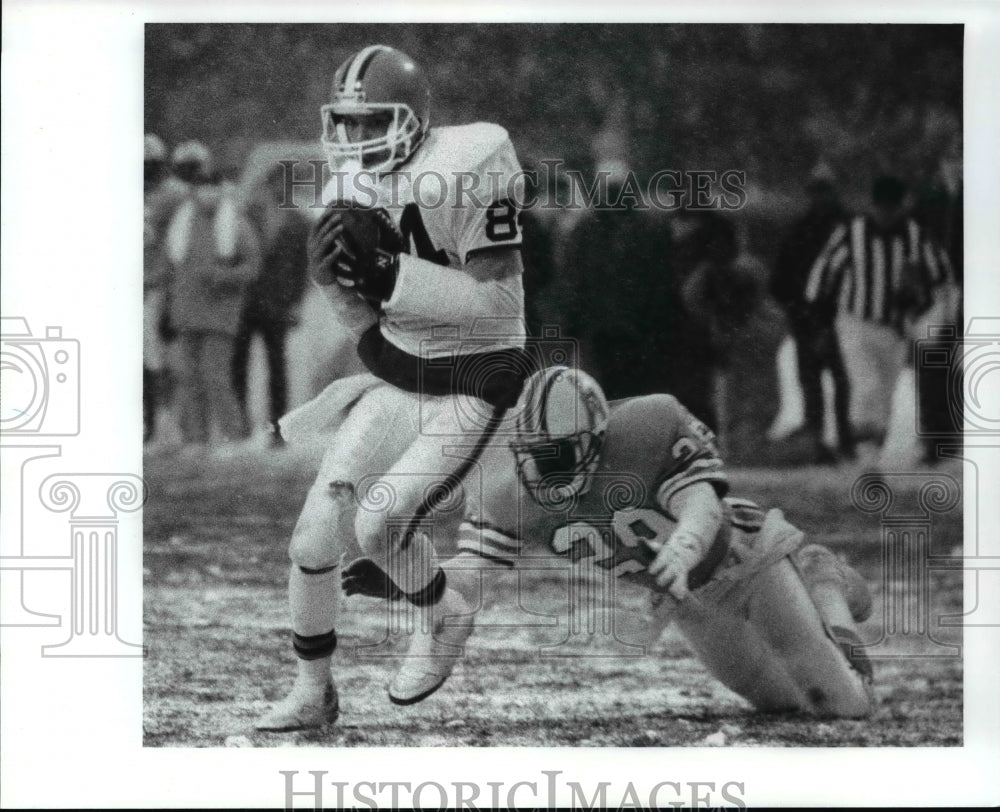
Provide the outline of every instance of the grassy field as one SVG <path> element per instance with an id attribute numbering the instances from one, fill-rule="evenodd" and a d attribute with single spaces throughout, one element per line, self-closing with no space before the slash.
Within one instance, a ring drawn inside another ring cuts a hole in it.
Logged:
<path id="1" fill-rule="evenodd" d="M 514 615 L 510 602 L 488 602 L 456 673 L 440 691 L 420 704 L 403 709 L 389 703 L 385 691 L 408 641 L 404 634 L 385 635 L 387 605 L 361 596 L 346 600 L 335 667 L 342 707 L 338 725 L 324 732 L 265 734 L 252 732 L 252 721 L 287 691 L 294 673 L 286 604 L 287 542 L 316 461 L 293 453 L 256 450 L 228 459 L 200 459 L 176 453 L 147 454 L 145 476 L 149 487 L 144 540 L 145 593 L 144 743 L 148 746 L 503 746 L 696 746 L 701 745 L 882 746 L 959 745 L 962 741 L 962 659 L 927 637 L 889 635 L 875 660 L 878 712 L 871 721 L 817 721 L 789 715 L 762 715 L 708 675 L 679 634 L 669 627 L 640 655 L 625 643 L 643 640 L 646 595 L 637 588 L 623 592 L 616 606 L 616 635 L 570 635 L 566 584 L 550 573 L 527 574 L 523 586 L 535 614 Z M 847 555 L 873 588 L 876 610 L 861 630 L 866 643 L 881 639 L 887 599 L 912 605 L 912 591 L 890 577 L 884 584 L 879 519 L 850 505 L 850 487 L 863 470 L 859 466 L 835 469 L 733 470 L 733 493 L 778 507 L 813 539 Z M 960 629 L 938 627 L 937 618 L 962 611 L 961 572 L 930 570 L 929 632 L 938 643 L 960 644 Z M 961 508 L 933 517 L 931 553 L 944 556 L 961 543 Z M 541 656 L 540 648 L 565 642 L 554 651 L 569 656 Z"/>

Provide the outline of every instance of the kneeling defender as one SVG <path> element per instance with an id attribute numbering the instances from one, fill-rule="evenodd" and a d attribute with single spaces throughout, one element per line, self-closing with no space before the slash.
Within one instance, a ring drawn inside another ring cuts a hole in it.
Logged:
<path id="1" fill-rule="evenodd" d="M 479 504 L 471 504 L 460 532 L 458 562 L 517 568 L 526 544 L 549 544 L 555 554 L 589 560 L 595 570 L 641 584 L 661 598 L 657 620 L 674 619 L 709 671 L 762 710 L 800 710 L 826 716 L 863 717 L 872 712 L 870 663 L 862 656 L 849 659 L 853 644 L 860 643 L 854 624 L 870 615 L 871 602 L 865 581 L 824 547 L 803 544 L 803 534 L 774 509 L 766 512 L 747 500 L 725 498 L 729 485 L 709 430 L 670 395 L 651 395 L 608 405 L 598 384 L 581 371 L 551 367 L 530 377 L 516 411 L 516 442 L 492 444 L 482 458 L 490 479 Z M 436 658 L 434 670 L 423 681 L 409 658 L 393 687 L 396 701 L 418 701 L 444 682 L 457 656 Z M 456 567 L 449 572 L 449 585 L 464 593 L 467 604 L 479 605 L 480 574 Z M 413 648 L 432 645 L 419 637 Z"/>

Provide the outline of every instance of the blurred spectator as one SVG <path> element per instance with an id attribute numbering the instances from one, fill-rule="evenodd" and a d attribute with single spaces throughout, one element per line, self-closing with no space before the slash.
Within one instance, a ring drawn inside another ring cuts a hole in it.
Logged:
<path id="1" fill-rule="evenodd" d="M 232 373 L 233 387 L 247 425 L 247 381 L 250 344 L 254 335 L 260 334 L 264 344 L 268 371 L 269 419 L 273 429 L 278 419 L 288 410 L 288 382 L 286 356 L 286 341 L 288 330 L 298 322 L 298 312 L 305 289 L 307 257 L 306 246 L 309 230 L 309 223 L 298 208 L 280 208 L 285 193 L 283 167 L 277 166 L 265 179 L 261 198 L 252 202 L 247 208 L 247 216 L 256 229 L 261 241 L 261 273 L 247 288 L 236 335 Z M 280 443 L 280 434 L 272 431 L 272 442 Z"/>
<path id="2" fill-rule="evenodd" d="M 173 157 L 175 174 L 190 185 L 191 195 L 179 206 L 169 226 L 167 249 L 174 272 L 171 301 L 171 321 L 178 333 L 180 344 L 180 427 L 185 443 L 208 443 L 214 421 L 223 440 L 230 441 L 245 437 L 247 432 L 231 382 L 231 370 L 240 313 L 248 285 L 257 277 L 260 267 L 259 243 L 252 227 L 243 215 L 238 212 L 235 201 L 212 174 L 209 151 L 200 143 L 190 141 L 177 147 Z"/>
<path id="3" fill-rule="evenodd" d="M 544 320 L 540 301 L 555 277 L 556 223 L 554 206 L 550 197 L 555 191 L 544 187 L 545 174 L 530 164 L 526 165 L 525 202 L 522 219 L 524 233 L 522 251 L 525 315 L 529 342 L 540 337 Z"/>
<path id="4" fill-rule="evenodd" d="M 146 134 L 144 141 L 143 301 L 143 398 L 144 442 L 151 440 L 155 435 L 158 406 L 165 400 L 170 387 L 168 379 L 169 369 L 165 361 L 164 337 L 160 332 L 167 303 L 170 269 L 164 246 L 165 231 L 175 208 L 184 196 L 184 185 L 169 175 L 166 145 L 156 134 Z"/>
<path id="5" fill-rule="evenodd" d="M 918 191 L 913 213 L 914 218 L 928 231 L 947 253 L 952 265 L 956 283 L 961 286 L 964 280 L 964 245 L 963 241 L 964 213 L 961 142 L 957 137 L 952 141 L 940 162 L 935 176 Z"/>
<path id="6" fill-rule="evenodd" d="M 768 266 L 760 259 L 744 249 L 729 266 L 728 296 L 716 316 L 722 336 L 721 355 L 725 362 L 716 375 L 716 408 L 718 413 L 719 437 L 727 462 L 738 464 L 759 465 L 774 457 L 774 449 L 767 436 L 767 428 L 774 419 L 779 407 L 775 394 L 778 390 L 775 360 L 779 346 L 787 335 L 787 327 L 780 308 L 768 294 Z"/>
<path id="7" fill-rule="evenodd" d="M 950 261 L 930 233 L 905 213 L 906 186 L 901 179 L 883 174 L 873 182 L 871 214 L 854 217 L 849 223 L 836 228 L 811 269 L 805 292 L 806 301 L 818 308 L 834 308 L 850 322 L 838 330 L 853 390 L 852 407 L 856 438 L 883 442 L 888 427 L 893 391 L 901 367 L 912 359 L 908 351 L 914 322 L 934 306 L 947 308 L 954 280 Z"/>
<path id="8" fill-rule="evenodd" d="M 913 217 L 938 240 L 947 253 L 952 265 L 956 283 L 960 290 L 964 277 L 964 251 L 963 234 L 964 218 L 961 143 L 955 138 L 940 163 L 936 178 L 918 194 Z M 961 380 L 961 371 L 945 366 L 921 369 L 917 378 L 919 403 L 920 429 L 925 435 L 960 437 L 963 427 L 961 418 L 962 388 L 951 386 L 951 380 Z M 963 320 L 960 295 L 952 320 L 938 320 L 936 326 L 951 327 L 955 336 L 963 335 Z M 923 442 L 923 460 L 932 463 L 937 461 L 937 450 L 934 436 L 927 436 Z M 952 342 L 929 342 L 924 345 L 929 353 L 938 351 L 938 357 L 951 356 Z M 961 353 L 954 353 L 955 363 L 961 363 Z M 950 407 L 949 398 L 954 400 L 955 409 Z M 927 335 L 917 335 L 921 339 L 927 339 Z"/>
<path id="9" fill-rule="evenodd" d="M 771 280 L 770 292 L 785 312 L 795 345 L 798 375 L 804 399 L 805 423 L 795 434 L 805 435 L 816 463 L 832 463 L 837 458 L 823 442 L 824 420 L 824 396 L 821 377 L 824 370 L 829 370 L 834 384 L 834 407 L 840 452 L 849 459 L 855 456 L 850 419 L 850 388 L 835 328 L 836 307 L 834 302 L 812 304 L 805 299 L 805 290 L 810 271 L 835 228 L 846 220 L 847 216 L 838 197 L 833 169 L 821 162 L 812 171 L 806 188 L 809 199 L 808 210 L 789 229 L 782 243 Z"/>
<path id="10" fill-rule="evenodd" d="M 580 341 L 581 366 L 596 377 L 611 400 L 653 392 L 667 391 L 667 367 L 672 363 L 667 331 L 676 303 L 670 271 L 670 234 L 667 226 L 646 212 L 618 206 L 597 206 L 580 219 L 570 233 L 566 250 L 565 272 L 560 280 L 563 334 Z M 608 199 L 615 201 L 624 172 L 610 176 Z"/>
<path id="11" fill-rule="evenodd" d="M 671 314 L 670 390 L 721 435 L 725 397 L 720 387 L 720 373 L 728 364 L 728 350 L 744 309 L 739 293 L 739 280 L 731 271 L 738 252 L 736 232 L 731 221 L 717 212 L 680 210 L 676 213 L 671 223 L 674 245 L 672 268 L 679 295 Z"/>

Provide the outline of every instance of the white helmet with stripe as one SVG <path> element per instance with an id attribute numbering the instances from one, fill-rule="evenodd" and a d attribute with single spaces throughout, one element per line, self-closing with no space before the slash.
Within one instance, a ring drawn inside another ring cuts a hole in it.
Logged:
<path id="1" fill-rule="evenodd" d="M 557 505 L 588 492 L 594 472 L 598 466 L 609 415 L 608 403 L 600 386 L 591 376 L 580 370 L 557 365 L 533 373 L 525 383 L 516 419 L 516 439 L 510 444 L 516 458 L 519 477 L 524 486 L 539 504 Z"/>
<path id="2" fill-rule="evenodd" d="M 378 173 L 388 172 L 411 157 L 426 136 L 430 123 L 430 87 L 418 64 L 403 52 L 385 45 L 371 45 L 351 56 L 337 70 L 334 77 L 331 102 L 321 107 L 323 126 L 321 141 L 331 167 L 334 171 L 351 164 Z M 365 135 L 358 139 L 349 132 L 348 122 L 366 122 Z"/>

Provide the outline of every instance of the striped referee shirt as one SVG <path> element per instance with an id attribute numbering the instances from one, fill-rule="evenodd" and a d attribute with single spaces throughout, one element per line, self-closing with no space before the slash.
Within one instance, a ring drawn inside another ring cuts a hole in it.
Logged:
<path id="1" fill-rule="evenodd" d="M 804 293 L 804 299 L 822 311 L 843 313 L 891 327 L 901 334 L 907 318 L 918 314 L 931 304 L 934 290 L 954 279 L 951 264 L 945 252 L 915 220 L 907 218 L 889 229 L 881 229 L 871 217 L 862 215 L 836 226 L 811 268 Z"/>

